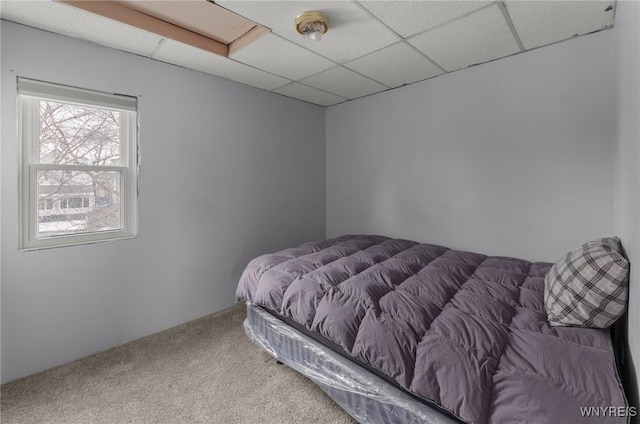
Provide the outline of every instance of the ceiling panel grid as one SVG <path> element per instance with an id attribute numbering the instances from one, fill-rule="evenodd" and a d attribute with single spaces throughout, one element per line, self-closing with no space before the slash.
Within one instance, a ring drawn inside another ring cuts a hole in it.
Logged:
<path id="1" fill-rule="evenodd" d="M 333 0 L 282 1 L 278 0 L 223 0 L 212 2 L 205 0 L 122 0 L 111 2 L 116 7 L 127 7 L 162 20 L 169 20 L 180 30 L 206 37 L 216 37 L 223 47 L 224 55 L 216 54 L 202 45 L 198 48 L 185 39 L 175 40 L 165 33 L 158 35 L 148 25 L 147 30 L 138 28 L 135 21 L 128 24 L 53 0 L 26 1 L 2 0 L 0 18 L 207 73 L 325 107 L 435 77 L 443 74 L 612 27 L 614 23 L 616 1 L 466 1 L 392 0 L 379 1 Z M 319 10 L 329 17 L 329 29 L 320 42 L 304 38 L 296 31 L 294 22 L 297 15 L 308 10 Z M 218 25 L 226 28 L 223 35 L 217 29 Z"/>

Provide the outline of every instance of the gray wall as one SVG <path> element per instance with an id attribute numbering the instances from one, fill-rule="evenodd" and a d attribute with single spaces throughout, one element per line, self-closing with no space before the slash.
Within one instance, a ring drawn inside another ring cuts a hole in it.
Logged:
<path id="1" fill-rule="evenodd" d="M 612 178 L 614 119 L 614 83 L 612 31 L 605 31 L 442 76 L 406 87 L 328 108 L 327 116 L 327 235 L 332 236 L 344 233 L 375 233 L 489 253 L 552 261 L 570 249 L 590 238 L 609 235 L 612 231 Z"/>
<path id="2" fill-rule="evenodd" d="M 322 108 L 203 74 L 83 42 L 2 21 L 1 33 L 2 135 L 2 294 L 2 381 L 9 381 L 232 306 L 238 277 L 251 257 L 325 236 L 325 114 Z M 132 240 L 18 253 L 16 234 L 16 140 L 15 123 L 16 75 L 94 89 L 141 96 L 140 107 L 142 167 L 139 203 L 140 235 Z"/>
<path id="3" fill-rule="evenodd" d="M 617 4 L 615 29 L 614 27 L 617 74 L 617 148 L 614 167 L 615 173 L 614 232 L 620 236 L 631 263 L 630 292 L 627 333 L 629 351 L 625 372 L 628 383 L 626 387 L 632 405 L 640 408 L 637 383 L 639 379 L 640 359 L 640 273 L 638 269 L 640 262 L 640 122 L 640 3 L 620 0 Z"/>

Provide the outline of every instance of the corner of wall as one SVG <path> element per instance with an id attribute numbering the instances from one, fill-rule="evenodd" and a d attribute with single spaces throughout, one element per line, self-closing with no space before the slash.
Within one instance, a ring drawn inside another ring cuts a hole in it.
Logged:
<path id="1" fill-rule="evenodd" d="M 2 247 L 0 242 L 0 297 L 1 299 L 2 287 Z M 3 20 L 0 19 L 0 50 L 2 43 L 2 24 Z M 2 149 L 0 145 L 0 175 L 2 175 Z M 0 303 L 0 334 L 2 326 L 1 323 L 2 319 L 1 302 Z M 0 365 L 1 363 L 2 341 L 0 336 Z M 2 90 L 1 77 L 0 80 L 0 99 L 2 98 Z M 1 54 L 0 57 L 0 74 L 2 71 L 2 65 Z M 2 103 L 0 100 L 0 117 L 2 116 Z M 2 134 L 2 119 L 0 119 L 0 134 Z M 2 209 L 0 206 L 0 224 L 2 221 Z M 2 197 L 2 188 L 0 184 L 0 200 Z M 1 224 L 0 227 L 0 240 L 2 239 L 2 235 Z M 0 381 L 2 381 L 2 372 L 0 366 Z M 0 2 L 0 13 L 2 9 L 2 2 Z"/>
<path id="2" fill-rule="evenodd" d="M 624 343 L 624 362 L 622 363 L 623 383 L 630 406 L 640 408 L 638 389 L 640 356 L 640 272 L 635 269 L 640 266 L 640 225 L 637 220 L 640 215 L 640 190 L 638 182 L 640 178 L 640 127 L 638 120 L 640 113 L 640 86 L 638 82 L 640 75 L 640 4 L 630 1 L 618 1 L 617 6 L 614 33 L 615 69 L 617 78 L 616 97 L 616 124 L 614 176 L 614 202 L 613 225 L 614 231 L 621 239 L 631 265 L 631 272 L 629 282 L 629 300 L 626 320 L 622 323 Z M 640 423 L 640 417 L 635 416 L 633 422 Z"/>

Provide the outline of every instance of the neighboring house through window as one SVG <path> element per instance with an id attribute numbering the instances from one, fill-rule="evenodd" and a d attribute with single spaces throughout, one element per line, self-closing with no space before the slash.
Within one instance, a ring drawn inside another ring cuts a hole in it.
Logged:
<path id="1" fill-rule="evenodd" d="M 22 78 L 18 78 L 18 138 L 21 145 L 20 172 L 20 249 L 35 249 L 134 237 L 137 231 L 137 98 L 92 91 Z"/>

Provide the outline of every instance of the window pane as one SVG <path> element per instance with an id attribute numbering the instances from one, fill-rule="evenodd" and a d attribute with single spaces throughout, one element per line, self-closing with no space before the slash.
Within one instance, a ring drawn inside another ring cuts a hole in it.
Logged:
<path id="1" fill-rule="evenodd" d="M 120 115 L 119 111 L 40 100 L 40 149 L 39 162 L 43 164 L 93 165 L 120 166 Z"/>
<path id="2" fill-rule="evenodd" d="M 46 205 L 52 208 L 38 209 L 38 237 L 101 232 L 122 229 L 121 186 L 121 176 L 119 171 L 87 171 L 49 170 L 38 170 L 38 202 L 44 200 Z"/>
<path id="3" fill-rule="evenodd" d="M 83 207 L 82 203 L 82 197 L 73 197 L 68 199 L 68 207 L 71 208 L 81 208 Z"/>

